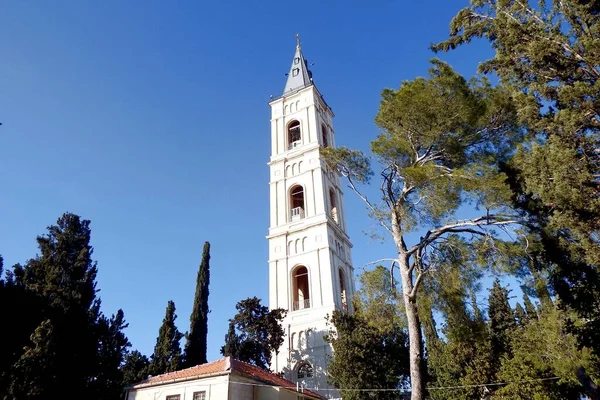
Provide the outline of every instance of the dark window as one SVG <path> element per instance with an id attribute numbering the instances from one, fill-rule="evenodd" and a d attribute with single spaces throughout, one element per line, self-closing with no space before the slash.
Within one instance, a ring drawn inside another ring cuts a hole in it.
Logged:
<path id="1" fill-rule="evenodd" d="M 299 73 L 299 68 L 294 68 L 292 71 L 292 76 L 294 76 L 294 77 L 298 75 Z"/>
<path id="2" fill-rule="evenodd" d="M 180 400 L 180 395 L 169 395 L 171 396 L 166 396 L 166 400 Z"/>
<path id="3" fill-rule="evenodd" d="M 294 57 L 294 64 L 299 64 L 300 60 L 297 56 L 295 59 Z"/>
<path id="4" fill-rule="evenodd" d="M 297 185 L 292 188 L 290 192 L 291 196 L 291 220 L 294 221 L 301 219 L 305 217 L 305 213 L 304 194 L 302 186 Z"/>
<path id="5" fill-rule="evenodd" d="M 288 129 L 288 143 L 289 149 L 292 149 L 296 147 L 300 144 L 301 138 L 301 134 L 300 125 L 299 121 L 294 121 L 289 124 Z"/>
<path id="6" fill-rule="evenodd" d="M 193 395 L 193 399 L 191 400 L 205 400 L 206 398 L 206 392 L 204 391 L 200 391 L 202 392 L 194 392 Z"/>
<path id="7" fill-rule="evenodd" d="M 313 376 L 313 369 L 311 365 L 307 362 L 304 362 L 298 367 L 297 374 L 298 379 L 308 378 L 312 378 Z"/>
<path id="8" fill-rule="evenodd" d="M 338 214 L 337 210 L 336 197 L 334 192 L 333 189 L 329 189 L 330 201 L 330 214 L 332 219 L 336 222 L 338 222 Z"/>
<path id="9" fill-rule="evenodd" d="M 345 285 L 345 281 L 343 272 L 340 268 L 339 271 L 339 276 L 340 290 L 342 307 L 343 311 L 348 311 L 347 302 L 347 297 Z"/>
<path id="10" fill-rule="evenodd" d="M 328 133 L 327 129 L 325 125 L 322 125 L 322 137 L 323 147 L 328 147 Z"/>

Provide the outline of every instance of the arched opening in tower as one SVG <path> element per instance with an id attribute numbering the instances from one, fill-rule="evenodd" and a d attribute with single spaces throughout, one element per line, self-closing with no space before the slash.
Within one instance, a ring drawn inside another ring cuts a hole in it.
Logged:
<path id="1" fill-rule="evenodd" d="M 343 269 L 339 269 L 339 279 L 340 287 L 341 303 L 343 311 L 347 311 L 348 310 L 347 303 L 347 296 L 346 292 L 344 274 L 342 270 Z"/>
<path id="2" fill-rule="evenodd" d="M 307 361 L 303 361 L 297 368 L 297 379 L 299 380 L 301 379 L 312 378 L 314 373 L 312 365 Z"/>
<path id="3" fill-rule="evenodd" d="M 301 134 L 300 125 L 299 121 L 292 121 L 288 126 L 288 149 L 292 149 L 299 146 L 301 143 Z"/>
<path id="4" fill-rule="evenodd" d="M 326 127 L 323 123 L 322 128 L 322 141 L 323 147 L 328 147 L 329 145 L 328 136 L 328 132 Z"/>
<path id="5" fill-rule="evenodd" d="M 330 205 L 331 209 L 330 210 L 331 217 L 337 224 L 338 222 L 338 214 L 337 210 L 336 197 L 333 189 L 330 189 L 329 192 L 330 201 Z"/>
<path id="6" fill-rule="evenodd" d="M 291 190 L 291 220 L 294 221 L 304 218 L 305 214 L 304 190 L 302 186 L 296 185 Z"/>
<path id="7" fill-rule="evenodd" d="M 308 273 L 307 268 L 303 266 L 299 266 L 294 270 L 293 277 L 293 311 L 308 308 L 310 308 L 310 297 L 309 286 Z"/>

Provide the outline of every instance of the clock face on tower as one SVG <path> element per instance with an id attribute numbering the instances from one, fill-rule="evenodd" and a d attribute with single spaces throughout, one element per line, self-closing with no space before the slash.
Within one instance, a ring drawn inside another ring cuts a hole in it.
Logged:
<path id="1" fill-rule="evenodd" d="M 329 398 L 340 396 L 328 383 L 326 378 L 327 360 L 333 349 L 322 338 L 327 333 L 326 317 L 336 309 L 351 312 L 351 299 L 354 293 L 353 269 L 350 254 L 351 243 L 346 231 L 344 208 L 339 175 L 334 171 L 328 170 L 320 155 L 321 148 L 335 145 L 333 123 L 333 113 L 312 80 L 298 40 L 283 94 L 270 102 L 272 113 L 271 125 L 270 192 L 270 226 L 267 238 L 269 245 L 269 302 L 271 308 L 285 308 L 288 312 L 283 323 L 286 330 L 286 339 L 278 353 L 273 355 L 272 368 L 294 382 L 307 385 Z"/>

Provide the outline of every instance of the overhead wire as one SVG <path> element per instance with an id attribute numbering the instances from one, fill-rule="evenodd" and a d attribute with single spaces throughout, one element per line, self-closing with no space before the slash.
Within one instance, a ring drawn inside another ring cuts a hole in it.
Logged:
<path id="1" fill-rule="evenodd" d="M 286 389 L 297 390 L 324 391 L 344 391 L 367 392 L 410 392 L 410 389 L 398 388 L 319 388 L 303 386 L 286 386 L 263 384 L 245 382 L 229 381 L 232 383 L 242 385 L 262 387 L 278 387 Z M 480 384 L 445 386 L 436 386 L 426 387 L 426 390 L 450 390 L 472 388 L 494 386 L 502 386 L 512 384 L 518 384 L 539 382 L 562 379 L 556 375 L 552 377 L 539 378 L 533 379 L 516 381 L 502 382 L 496 382 Z"/>

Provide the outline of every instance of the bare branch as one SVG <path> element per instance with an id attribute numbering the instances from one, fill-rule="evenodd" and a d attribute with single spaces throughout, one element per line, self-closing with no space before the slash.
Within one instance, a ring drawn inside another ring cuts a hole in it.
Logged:
<path id="1" fill-rule="evenodd" d="M 345 175 L 349 184 L 348 186 L 359 196 L 371 211 L 374 215 L 379 223 L 392 235 L 392 229 L 378 216 L 378 210 L 372 204 L 365 195 L 360 192 L 349 175 Z"/>
<path id="2" fill-rule="evenodd" d="M 423 278 L 427 271 L 427 270 L 423 271 L 420 271 L 417 275 L 414 285 L 409 295 L 409 297 L 413 302 L 416 298 L 416 295 L 421 282 Z"/>
<path id="3" fill-rule="evenodd" d="M 393 267 L 393 263 L 400 261 L 396 258 L 384 258 L 378 260 L 366 263 L 363 267 L 363 268 L 368 266 L 380 263 L 384 261 L 390 261 L 392 262 L 392 266 L 391 268 Z"/>
<path id="4" fill-rule="evenodd" d="M 419 242 L 408 250 L 407 254 L 411 255 L 420 248 L 424 247 L 431 243 L 441 236 L 447 233 L 470 233 L 483 236 L 488 234 L 484 231 L 479 231 L 470 227 L 478 227 L 481 229 L 486 226 L 502 226 L 519 223 L 521 221 L 514 219 L 505 219 L 499 215 L 490 214 L 467 220 L 461 221 L 434 229 L 429 230 Z"/>

